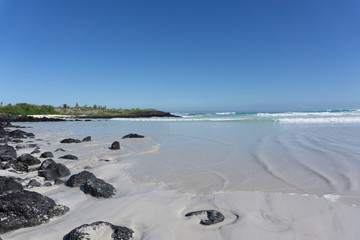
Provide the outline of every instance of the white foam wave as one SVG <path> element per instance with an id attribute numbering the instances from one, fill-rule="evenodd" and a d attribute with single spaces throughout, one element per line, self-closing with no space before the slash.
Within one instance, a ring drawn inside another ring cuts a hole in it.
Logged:
<path id="1" fill-rule="evenodd" d="M 247 118 L 222 118 L 218 117 L 220 118 L 114 118 L 110 120 L 123 121 L 128 121 L 147 122 L 197 122 L 206 121 L 213 122 L 232 121 L 239 121 L 250 120 Z"/>
<path id="2" fill-rule="evenodd" d="M 218 112 L 220 113 L 216 113 L 216 115 L 234 115 L 237 113 L 235 112 Z"/>
<path id="3" fill-rule="evenodd" d="M 276 119 L 276 121 L 284 123 L 360 123 L 360 117 L 327 117 L 325 118 L 282 118 Z"/>
<path id="4" fill-rule="evenodd" d="M 293 112 L 275 113 L 257 113 L 256 115 L 259 117 L 330 117 L 349 116 L 360 116 L 360 110 L 356 110 L 352 111 L 342 111 L 336 112 L 332 111 L 320 112 Z"/>

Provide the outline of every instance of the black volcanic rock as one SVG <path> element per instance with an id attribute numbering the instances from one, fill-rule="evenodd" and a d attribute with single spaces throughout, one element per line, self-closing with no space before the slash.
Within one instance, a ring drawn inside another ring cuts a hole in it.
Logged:
<path id="1" fill-rule="evenodd" d="M 52 159 L 48 159 L 44 160 L 41 164 L 39 169 L 42 170 L 48 169 L 47 168 L 48 166 L 52 164 L 53 164 L 57 163 Z"/>
<path id="2" fill-rule="evenodd" d="M 59 179 L 60 178 L 65 177 L 70 175 L 71 173 L 71 171 L 64 165 L 60 163 L 56 163 L 54 164 L 50 164 L 46 169 L 46 170 L 50 170 L 55 172 Z"/>
<path id="3" fill-rule="evenodd" d="M 35 226 L 44 223 L 48 222 L 51 217 L 60 216 L 69 211 L 68 207 L 60 205 L 56 205 L 55 201 L 49 198 L 38 193 L 24 190 L 19 191 L 9 191 L 4 193 L 0 195 L 0 234 L 2 234 L 14 230 L 22 228 Z"/>
<path id="4" fill-rule="evenodd" d="M 50 181 L 60 178 L 68 176 L 71 174 L 71 171 L 64 165 L 60 163 L 51 163 L 53 164 L 49 164 L 45 169 L 39 169 L 38 174 L 38 176 L 43 177 L 47 180 Z"/>
<path id="5" fill-rule="evenodd" d="M 103 180 L 98 178 L 89 178 L 85 183 L 83 187 L 84 191 L 84 193 L 92 195 L 94 197 L 98 198 L 102 197 L 105 198 L 109 198 L 113 195 L 115 194 L 115 189 L 111 184 L 107 183 Z"/>
<path id="6" fill-rule="evenodd" d="M 21 184 L 17 182 L 11 177 L 0 176 L 0 195 L 5 192 L 10 190 L 13 191 L 19 190 L 23 190 L 23 186 Z"/>
<path id="7" fill-rule="evenodd" d="M 58 158 L 60 159 L 75 160 L 78 160 L 78 157 L 70 154 L 65 155 Z"/>
<path id="8" fill-rule="evenodd" d="M 28 172 L 28 165 L 25 163 L 14 160 L 10 160 L 12 161 L 7 162 L 3 168 L 4 169 L 12 168 L 17 171 Z"/>
<path id="9" fill-rule="evenodd" d="M 42 186 L 41 185 L 41 183 L 40 183 L 34 179 L 31 179 L 27 185 L 27 188 L 38 187 Z"/>
<path id="10" fill-rule="evenodd" d="M 34 143 L 29 143 L 31 144 L 20 144 L 16 145 L 16 147 L 14 148 L 19 149 L 30 148 L 34 148 L 38 147 L 38 145 Z"/>
<path id="11" fill-rule="evenodd" d="M 60 151 L 64 152 L 65 150 L 61 148 L 59 148 L 54 151 L 56 152 Z"/>
<path id="12" fill-rule="evenodd" d="M 3 138 L 7 136 L 8 136 L 8 134 L 2 126 L 0 126 L 0 137 Z"/>
<path id="13" fill-rule="evenodd" d="M 139 135 L 135 133 L 134 135 L 134 133 L 130 133 L 130 134 L 123 136 L 123 139 L 130 138 L 144 138 L 144 136 L 143 135 Z"/>
<path id="14" fill-rule="evenodd" d="M 211 225 L 219 223 L 224 221 L 225 219 L 224 215 L 221 213 L 215 210 L 200 210 L 202 211 L 198 211 L 187 213 L 185 216 L 185 217 L 200 216 L 202 217 L 200 221 L 200 224 L 203 225 Z"/>
<path id="15" fill-rule="evenodd" d="M 40 160 L 30 154 L 24 153 L 26 154 L 23 154 L 17 158 L 17 161 L 20 162 L 25 163 L 29 166 L 36 165 L 36 164 L 40 164 L 41 162 Z"/>
<path id="16" fill-rule="evenodd" d="M 38 149 L 36 149 L 32 151 L 31 154 L 36 154 L 42 152 Z"/>
<path id="17" fill-rule="evenodd" d="M 109 235 L 103 235 L 105 231 L 106 232 L 111 232 L 112 230 L 111 238 L 115 240 L 129 240 L 133 238 L 133 235 L 134 231 L 126 227 L 118 226 L 112 224 L 107 222 L 100 221 L 89 224 L 84 224 L 74 229 L 66 235 L 64 236 L 63 240 L 90 240 L 90 237 L 89 232 L 90 232 L 95 235 L 94 237 L 97 239 L 108 239 Z"/>
<path id="18" fill-rule="evenodd" d="M 91 136 L 89 136 L 85 137 L 82 141 L 83 142 L 87 142 L 91 141 Z"/>
<path id="19" fill-rule="evenodd" d="M 6 144 L 4 145 L 0 145 L 0 155 L 5 154 L 7 154 L 15 158 L 17 158 L 17 154 L 15 149 L 13 149 L 15 148 Z"/>
<path id="20" fill-rule="evenodd" d="M 65 119 L 57 118 L 46 118 L 48 117 L 36 118 L 32 116 L 22 115 L 11 114 L 5 113 L 4 114 L 0 114 L 0 122 L 6 122 L 4 123 L 15 122 L 51 122 L 66 121 Z"/>
<path id="21" fill-rule="evenodd" d="M 96 178 L 94 174 L 88 171 L 83 171 L 77 174 L 72 175 L 66 183 L 67 186 L 72 187 L 79 187 L 83 186 L 86 182 L 86 181 L 90 179 L 94 179 Z"/>
<path id="22" fill-rule="evenodd" d="M 114 141 L 109 149 L 113 150 L 117 150 L 120 149 L 120 143 L 118 141 Z"/>
<path id="23" fill-rule="evenodd" d="M 40 158 L 51 158 L 55 156 L 50 152 L 49 151 L 42 153 L 40 156 Z"/>
<path id="24" fill-rule="evenodd" d="M 59 142 L 61 143 L 80 143 L 81 141 L 77 139 L 69 138 L 65 139 L 64 139 Z"/>
<path id="25" fill-rule="evenodd" d="M 15 160 L 17 159 L 15 158 L 11 155 L 7 153 L 5 154 L 1 154 L 0 157 L 0 161 L 6 162 L 10 161 Z"/>
<path id="26" fill-rule="evenodd" d="M 11 137 L 18 138 L 23 138 L 32 137 L 36 136 L 32 133 L 29 133 L 18 129 L 10 132 L 9 131 L 9 136 Z"/>
<path id="27" fill-rule="evenodd" d="M 46 179 L 44 180 L 51 181 L 52 181 L 58 178 L 57 174 L 54 171 L 45 169 L 46 170 L 39 170 L 38 172 L 38 176 L 43 177 Z"/>

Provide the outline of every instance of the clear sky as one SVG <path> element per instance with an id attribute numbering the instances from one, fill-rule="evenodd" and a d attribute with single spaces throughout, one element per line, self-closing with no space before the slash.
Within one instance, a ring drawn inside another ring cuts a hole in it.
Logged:
<path id="1" fill-rule="evenodd" d="M 25 102 L 58 106 L 63 104 L 74 105 L 94 104 L 127 108 L 155 108 L 168 111 L 205 110 L 300 110 L 336 108 L 360 108 L 360 1 L 355 0 L 211 0 L 50 0 L 0 0 L 0 99 L 4 104 Z"/>

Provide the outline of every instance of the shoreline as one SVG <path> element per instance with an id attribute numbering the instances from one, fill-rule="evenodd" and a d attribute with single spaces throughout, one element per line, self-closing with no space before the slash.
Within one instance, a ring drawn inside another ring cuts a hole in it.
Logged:
<path id="1" fill-rule="evenodd" d="M 167 185 L 161 182 L 147 182 L 141 183 L 135 182 L 129 173 L 129 169 L 137 168 L 139 160 L 148 161 L 150 147 L 146 144 L 153 136 L 147 136 L 143 139 L 136 139 L 120 140 L 122 149 L 115 151 L 107 149 L 113 140 L 119 140 L 112 136 L 105 138 L 93 134 L 91 141 L 71 144 L 62 144 L 60 140 L 69 137 L 74 137 L 71 132 L 47 132 L 42 130 L 42 125 L 32 128 L 35 138 L 23 138 L 24 144 L 29 141 L 40 146 L 41 153 L 31 154 L 38 158 L 43 152 L 50 151 L 54 154 L 53 159 L 69 168 L 72 176 L 86 169 L 105 181 L 113 185 L 118 192 L 109 199 L 100 198 L 98 199 L 86 194 L 78 188 L 71 188 L 63 184 L 47 187 L 42 185 L 46 182 L 42 177 L 37 176 L 37 171 L 18 173 L 0 169 L 0 176 L 10 176 L 37 180 L 42 186 L 27 189 L 51 198 L 58 204 L 65 205 L 71 209 L 66 214 L 53 218 L 47 223 L 32 227 L 18 229 L 1 235 L 3 239 L 15 240 L 28 239 L 61 239 L 75 227 L 99 221 L 105 221 L 117 225 L 126 227 L 134 231 L 133 240 L 216 239 L 214 240 L 251 239 L 284 240 L 295 238 L 301 239 L 305 236 L 314 236 L 314 239 L 327 240 L 339 239 L 352 240 L 358 239 L 360 233 L 357 229 L 357 223 L 360 218 L 359 208 L 346 205 L 336 200 L 336 196 L 327 196 L 321 197 L 314 195 L 288 193 L 290 194 L 265 192 L 253 190 L 245 191 L 218 191 L 207 194 L 202 194 L 174 191 Z M 205 215 L 186 217 L 190 212 L 213 210 L 220 212 L 224 217 L 224 221 L 209 225 L 198 224 Z M 66 154 L 74 154 L 80 158 L 75 161 L 58 158 Z M 17 149 L 18 155 L 31 152 L 32 148 Z M 67 152 L 54 152 L 59 147 L 64 148 Z M 10 141 L 11 147 L 18 144 Z M 66 182 L 69 177 L 65 177 L 61 179 Z M 140 159 L 134 162 L 134 156 Z M 128 127 L 122 131 L 129 131 Z"/>
<path id="2" fill-rule="evenodd" d="M 124 118 L 142 118 L 163 117 L 165 118 L 170 117 L 174 117 L 178 118 L 182 116 L 174 115 L 168 112 L 156 111 L 142 111 L 140 112 L 132 113 L 125 115 L 24 115 L 8 114 L 6 113 L 0 114 L 0 122 L 8 123 L 11 122 L 49 122 L 74 120 L 83 119 L 101 119 Z"/>

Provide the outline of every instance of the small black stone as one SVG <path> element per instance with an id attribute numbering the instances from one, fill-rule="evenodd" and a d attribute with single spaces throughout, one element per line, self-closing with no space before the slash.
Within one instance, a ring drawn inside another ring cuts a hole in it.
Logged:
<path id="1" fill-rule="evenodd" d="M 139 135 L 135 133 L 130 133 L 130 134 L 123 136 L 123 139 L 130 138 L 144 138 L 144 136 L 143 135 Z"/>
<path id="2" fill-rule="evenodd" d="M 65 155 L 58 158 L 60 159 L 75 160 L 78 160 L 78 157 L 70 154 Z"/>
<path id="3" fill-rule="evenodd" d="M 102 232 L 100 231 L 97 232 L 98 229 L 106 227 L 110 227 L 113 232 L 110 236 L 115 240 L 128 240 L 133 239 L 133 235 L 134 231 L 126 227 L 118 226 L 112 224 L 107 222 L 100 221 L 89 224 L 84 224 L 74 229 L 66 235 L 64 236 L 63 240 L 86 240 L 90 239 L 89 236 L 88 231 L 94 232 L 95 230 L 95 235 L 96 239 L 104 239 L 109 237 L 107 236 L 101 236 Z"/>
<path id="4" fill-rule="evenodd" d="M 64 139 L 59 142 L 61 143 L 80 143 L 81 141 L 77 139 L 67 138 L 68 139 Z"/>
<path id="5" fill-rule="evenodd" d="M 120 143 L 118 141 L 114 141 L 111 146 L 110 149 L 112 150 L 116 150 L 120 149 Z"/>
<path id="6" fill-rule="evenodd" d="M 205 215 L 206 213 L 206 218 L 208 219 L 204 219 L 200 220 L 200 224 L 203 225 L 211 225 L 219 223 L 224 221 L 225 218 L 223 214 L 215 210 L 202 210 L 200 211 L 191 212 L 186 214 L 185 213 L 185 217 L 189 217 L 199 215 Z"/>
<path id="7" fill-rule="evenodd" d="M 82 141 L 83 142 L 87 142 L 91 141 L 91 136 L 89 136 L 85 137 Z"/>
<path id="8" fill-rule="evenodd" d="M 50 152 L 49 151 L 42 153 L 40 156 L 40 158 L 51 158 L 55 156 Z"/>

